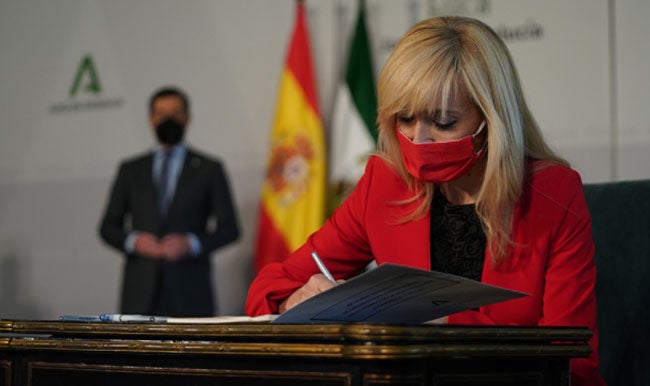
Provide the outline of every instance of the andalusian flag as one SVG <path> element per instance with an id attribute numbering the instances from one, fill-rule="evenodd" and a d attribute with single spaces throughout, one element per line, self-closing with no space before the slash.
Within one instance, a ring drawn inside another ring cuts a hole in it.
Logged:
<path id="1" fill-rule="evenodd" d="M 338 87 L 332 129 L 330 164 L 333 205 L 337 206 L 352 190 L 363 173 L 368 156 L 375 150 L 377 138 L 376 123 L 377 105 L 372 60 L 365 20 L 365 8 L 363 0 L 360 0 L 357 21 L 349 51 L 345 80 Z"/>
<path id="2" fill-rule="evenodd" d="M 262 191 L 262 198 L 255 255 L 255 266 L 258 270 L 270 262 L 282 261 L 293 251 L 303 244 L 311 233 L 321 226 L 324 221 L 325 212 L 326 156 L 323 129 L 318 107 L 308 30 L 303 2 L 298 0 L 296 20 L 285 66 L 281 79 L 277 108 L 271 139 L 271 150 Z"/>

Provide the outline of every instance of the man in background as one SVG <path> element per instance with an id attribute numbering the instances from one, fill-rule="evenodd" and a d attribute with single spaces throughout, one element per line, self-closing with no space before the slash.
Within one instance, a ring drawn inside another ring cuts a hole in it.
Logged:
<path id="1" fill-rule="evenodd" d="M 210 253 L 236 240 L 239 235 L 239 228 L 227 177 L 220 161 L 199 153 L 185 144 L 183 138 L 190 119 L 189 99 L 183 91 L 170 87 L 159 90 L 152 95 L 149 105 L 149 122 L 157 141 L 154 150 L 122 162 L 112 188 L 100 227 L 100 235 L 106 243 L 124 253 L 125 259 L 120 312 L 172 316 L 211 316 L 215 314 L 211 280 Z"/>

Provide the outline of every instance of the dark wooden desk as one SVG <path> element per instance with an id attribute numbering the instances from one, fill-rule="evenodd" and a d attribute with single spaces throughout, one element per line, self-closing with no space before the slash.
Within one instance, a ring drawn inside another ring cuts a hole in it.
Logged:
<path id="1" fill-rule="evenodd" d="M 322 325 L 228 324 L 196 325 L 89 323 L 40 321 L 5 321 L 0 322 L 0 385 L 52 386 L 57 385 L 196 385 L 382 385 L 473 386 L 500 385 L 569 385 L 569 358 L 588 356 L 590 350 L 586 342 L 592 336 L 589 330 L 581 328 L 486 327 L 426 326 L 406 327 L 360 324 Z"/>

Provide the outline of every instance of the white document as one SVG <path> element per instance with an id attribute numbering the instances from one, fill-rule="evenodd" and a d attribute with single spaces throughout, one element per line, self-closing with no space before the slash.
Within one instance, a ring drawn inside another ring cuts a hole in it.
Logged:
<path id="1" fill-rule="evenodd" d="M 422 323 L 461 311 L 499 302 L 527 296 L 527 294 L 485 284 L 459 276 L 392 264 L 383 264 L 377 267 L 313 297 L 278 316 L 272 323 L 285 324 L 343 323 L 364 322 L 413 325 Z"/>

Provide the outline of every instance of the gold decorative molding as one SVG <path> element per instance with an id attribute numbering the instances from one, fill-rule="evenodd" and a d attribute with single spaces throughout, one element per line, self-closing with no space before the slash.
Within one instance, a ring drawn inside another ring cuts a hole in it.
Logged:
<path id="1" fill-rule="evenodd" d="M 543 345 L 471 344 L 448 344 L 396 345 L 303 343 L 269 342 L 235 342 L 187 341 L 125 340 L 61 339 L 49 338 L 13 338 L 10 344 L 12 349 L 25 350 L 45 350 L 85 352 L 112 352 L 181 354 L 265 356 L 321 357 L 355 359 L 383 359 L 460 356 L 487 357 L 496 355 L 518 357 L 582 357 L 589 354 L 589 346 L 558 345 L 554 346 Z"/>
<path id="2" fill-rule="evenodd" d="M 9 349 L 96 352 L 168 353 L 179 354 L 317 357 L 360 359 L 429 358 L 453 356 L 484 357 L 494 355 L 514 357 L 585 357 L 591 352 L 587 342 L 592 334 L 587 328 L 558 327 L 438 326 L 393 326 L 362 324 L 287 325 L 262 323 L 224 324 L 97 323 L 47 321 L 0 321 L 0 325 L 9 333 L 0 343 Z"/>
<path id="3" fill-rule="evenodd" d="M 0 320 L 0 332 L 8 332 L 12 331 L 13 322 L 12 321 L 4 320 Z"/>
<path id="4" fill-rule="evenodd" d="M 239 337 L 262 339 L 268 338 L 297 340 L 306 339 L 312 340 L 316 337 L 324 341 L 355 341 L 378 340 L 384 342 L 424 342 L 492 340 L 502 342 L 521 340 L 543 342 L 564 341 L 569 342 L 588 341 L 593 333 L 585 327 L 524 327 L 423 325 L 413 326 L 388 326 L 372 324 L 335 324 L 289 325 L 265 323 L 213 324 L 172 324 L 150 323 L 96 323 L 45 321 L 12 321 L 0 320 L 0 331 L 19 333 L 42 334 L 51 334 L 57 336 L 101 336 L 122 337 L 152 336 L 163 337 L 168 336 L 193 338 L 202 337 L 210 338 L 225 337 L 232 339 Z"/>

